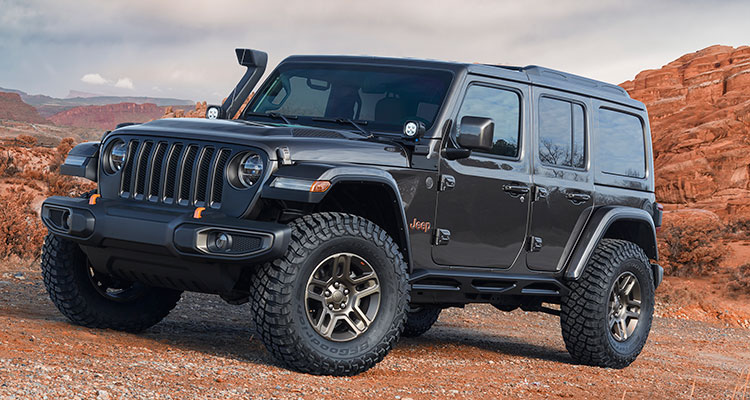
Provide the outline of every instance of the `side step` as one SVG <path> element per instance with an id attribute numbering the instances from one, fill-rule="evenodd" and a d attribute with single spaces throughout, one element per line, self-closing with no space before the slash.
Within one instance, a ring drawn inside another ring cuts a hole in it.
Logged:
<path id="1" fill-rule="evenodd" d="M 460 304 L 480 302 L 487 303 L 494 303 L 509 296 L 532 296 L 550 298 L 558 298 L 567 293 L 568 289 L 562 282 L 553 277 L 549 277 L 530 275 L 511 275 L 498 273 L 448 270 L 427 270 L 421 269 L 414 271 L 410 278 L 412 302 L 429 304 L 442 303 Z"/>

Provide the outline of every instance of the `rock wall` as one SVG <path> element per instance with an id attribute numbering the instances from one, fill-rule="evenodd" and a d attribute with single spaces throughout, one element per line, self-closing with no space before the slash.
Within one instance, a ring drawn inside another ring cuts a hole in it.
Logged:
<path id="1" fill-rule="evenodd" d="M 0 119 L 17 121 L 44 124 L 50 123 L 39 114 L 35 108 L 23 101 L 18 93 L 0 92 Z"/>
<path id="2" fill-rule="evenodd" d="M 713 211 L 725 220 L 742 214 L 750 216 L 750 47 L 742 46 L 737 48 L 716 45 L 685 55 L 659 69 L 642 71 L 632 80 L 621 84 L 632 97 L 645 103 L 648 107 L 655 157 L 657 199 L 672 208 L 694 207 Z"/>
<path id="3" fill-rule="evenodd" d="M 125 122 L 147 122 L 161 117 L 164 113 L 164 108 L 151 103 L 140 104 L 132 103 L 119 103 L 99 106 L 83 106 L 75 107 L 53 115 L 49 118 L 52 122 L 58 125 L 91 128 L 98 128 L 104 130 L 111 130 L 115 128 L 117 124 Z"/>

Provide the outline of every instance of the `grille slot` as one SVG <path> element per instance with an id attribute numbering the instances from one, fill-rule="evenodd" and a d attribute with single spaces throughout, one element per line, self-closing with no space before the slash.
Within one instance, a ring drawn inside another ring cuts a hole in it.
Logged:
<path id="1" fill-rule="evenodd" d="M 120 192 L 122 196 L 129 197 L 132 190 L 131 186 L 133 166 L 139 143 L 137 140 L 134 140 L 129 143 L 128 150 L 128 154 L 126 162 L 123 168 L 121 184 Z"/>
<path id="2" fill-rule="evenodd" d="M 182 155 L 183 145 L 178 143 L 178 144 L 173 145 L 168 157 L 167 169 L 165 181 L 164 196 L 164 203 L 171 203 L 174 201 L 177 172 L 181 155 Z"/>
<path id="3" fill-rule="evenodd" d="M 220 207 L 223 193 L 224 173 L 233 150 L 226 148 L 220 150 L 210 145 L 188 144 L 173 142 L 131 139 L 128 144 L 128 156 L 122 172 L 120 184 L 120 193 L 121 197 L 167 204 L 178 204 L 184 206 L 210 206 L 216 208 Z"/>
<path id="4" fill-rule="evenodd" d="M 196 193 L 194 203 L 197 206 L 204 206 L 208 201 L 207 197 L 210 169 L 212 158 L 214 154 L 214 148 L 210 147 L 204 148 L 199 161 L 198 168 L 198 172 L 196 188 Z"/>
<path id="5" fill-rule="evenodd" d="M 149 141 L 146 141 L 138 155 L 137 166 L 134 196 L 136 198 L 142 197 L 145 192 L 145 185 L 151 153 L 153 146 L 153 142 Z"/>
<path id="6" fill-rule="evenodd" d="M 148 194 L 150 200 L 156 198 L 155 200 L 158 200 L 162 169 L 164 158 L 168 145 L 164 141 L 157 144 L 151 164 L 151 171 L 149 183 L 149 190 Z"/>
<path id="7" fill-rule="evenodd" d="M 210 206 L 217 208 L 220 206 L 222 200 L 223 190 L 223 179 L 225 168 L 232 150 L 226 149 L 222 149 L 219 153 L 216 164 L 214 168 L 214 172 Z"/>
<path id="8" fill-rule="evenodd" d="M 179 197 L 178 202 L 182 205 L 188 205 L 190 201 L 190 195 L 193 178 L 193 172 L 195 161 L 198 151 L 198 146 L 192 145 L 188 147 L 183 163 L 180 184 Z"/>

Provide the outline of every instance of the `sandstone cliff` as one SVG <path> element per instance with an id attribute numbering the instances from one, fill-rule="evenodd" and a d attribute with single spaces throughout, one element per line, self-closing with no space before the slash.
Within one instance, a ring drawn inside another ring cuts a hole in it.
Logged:
<path id="1" fill-rule="evenodd" d="M 693 207 L 713 211 L 726 220 L 743 215 L 750 216 L 750 47 L 712 46 L 683 56 L 659 69 L 642 71 L 632 80 L 621 84 L 632 97 L 645 103 L 648 107 L 655 157 L 657 199 L 672 208 Z"/>
<path id="2" fill-rule="evenodd" d="M 0 119 L 17 121 L 44 124 L 48 124 L 49 122 L 39 115 L 36 109 L 30 105 L 22 101 L 21 97 L 18 93 L 0 92 Z"/>
<path id="3" fill-rule="evenodd" d="M 164 113 L 164 108 L 151 103 L 140 104 L 130 103 L 121 103 L 98 106 L 81 106 L 72 108 L 56 114 L 48 118 L 57 125 L 91 128 L 96 128 L 104 130 L 111 130 L 115 128 L 118 123 L 127 122 L 146 122 L 161 117 Z"/>

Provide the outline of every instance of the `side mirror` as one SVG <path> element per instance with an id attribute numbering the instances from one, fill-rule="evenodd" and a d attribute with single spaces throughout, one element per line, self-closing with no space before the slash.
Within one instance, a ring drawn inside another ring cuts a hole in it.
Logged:
<path id="1" fill-rule="evenodd" d="M 493 145 L 494 123 L 492 119 L 480 117 L 466 116 L 461 119 L 458 136 L 458 144 L 464 148 L 468 149 L 487 150 L 491 150 Z"/>

